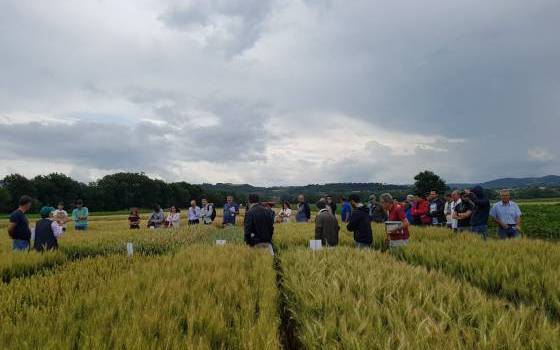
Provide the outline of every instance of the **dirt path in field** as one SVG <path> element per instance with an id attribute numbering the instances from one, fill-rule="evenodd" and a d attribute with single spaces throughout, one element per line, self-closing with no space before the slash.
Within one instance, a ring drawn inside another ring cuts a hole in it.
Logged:
<path id="1" fill-rule="evenodd" d="M 292 350 L 303 349 L 302 345 L 299 340 L 296 333 L 296 325 L 288 308 L 287 303 L 287 297 L 283 285 L 283 272 L 280 260 L 278 257 L 278 252 L 276 252 L 274 259 L 274 268 L 276 272 L 277 287 L 279 295 L 278 296 L 279 303 L 278 310 L 281 320 L 279 332 L 281 345 L 283 349 Z"/>

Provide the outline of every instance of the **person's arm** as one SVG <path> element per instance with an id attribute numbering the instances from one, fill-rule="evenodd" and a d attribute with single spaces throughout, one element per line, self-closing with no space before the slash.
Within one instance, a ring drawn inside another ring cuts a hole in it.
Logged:
<path id="1" fill-rule="evenodd" d="M 253 222 L 252 215 L 251 213 L 247 213 L 245 217 L 244 226 L 244 239 L 247 244 L 249 243 L 253 229 Z"/>
<path id="2" fill-rule="evenodd" d="M 306 216 L 309 222 L 311 219 L 311 211 L 310 206 L 307 202 L 306 205 L 305 210 Z"/>
<path id="3" fill-rule="evenodd" d="M 515 214 L 517 215 L 516 222 L 516 228 L 519 232 L 521 229 L 521 225 L 522 213 L 519 207 L 517 205 L 516 209 L 517 213 Z"/>
<path id="4" fill-rule="evenodd" d="M 89 216 L 89 210 L 87 207 L 83 209 L 85 209 L 85 217 L 84 215 L 83 220 L 88 220 Z"/>
<path id="5" fill-rule="evenodd" d="M 319 215 L 316 219 L 315 232 L 315 239 L 318 240 L 322 240 L 323 236 L 323 232 L 324 224 L 322 219 Z"/>
<path id="6" fill-rule="evenodd" d="M 349 221 L 348 219 L 347 229 L 348 231 L 353 232 L 357 230 L 358 228 L 358 223 L 356 222 L 355 215 L 350 214 Z"/>
<path id="7" fill-rule="evenodd" d="M 72 212 L 72 219 L 73 221 L 77 221 L 78 220 L 78 216 L 77 209 L 74 209 Z"/>
<path id="8" fill-rule="evenodd" d="M 59 238 L 63 233 L 64 232 L 62 226 L 61 226 L 55 221 L 53 221 L 51 225 L 51 228 L 55 237 L 55 238 Z"/>

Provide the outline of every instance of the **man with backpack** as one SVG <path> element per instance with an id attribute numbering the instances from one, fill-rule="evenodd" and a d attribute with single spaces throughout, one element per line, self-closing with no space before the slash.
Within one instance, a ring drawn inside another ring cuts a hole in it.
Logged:
<path id="1" fill-rule="evenodd" d="M 29 222 L 25 214 L 31 209 L 33 200 L 30 196 L 24 195 L 19 200 L 18 207 L 10 216 L 8 230 L 9 235 L 13 242 L 12 247 L 14 251 L 21 251 L 30 250 L 31 231 L 29 227 Z"/>
<path id="2" fill-rule="evenodd" d="M 216 212 L 214 204 L 208 202 L 207 198 L 203 198 L 202 201 L 201 218 L 204 225 L 211 225 L 214 221 L 216 217 Z"/>

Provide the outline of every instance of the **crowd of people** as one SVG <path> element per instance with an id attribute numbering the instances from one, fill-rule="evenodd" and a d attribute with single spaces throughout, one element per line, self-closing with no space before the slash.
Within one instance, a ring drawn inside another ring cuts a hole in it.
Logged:
<path id="1" fill-rule="evenodd" d="M 388 193 L 382 194 L 378 202 L 376 194 L 370 195 L 368 203 L 363 203 L 359 195 L 355 194 L 338 199 L 341 209 L 339 214 L 337 202 L 329 194 L 316 203 L 317 213 L 315 217 L 315 239 L 320 240 L 324 246 L 338 246 L 341 224 L 345 225 L 352 234 L 357 248 L 370 248 L 373 243 L 372 223 L 385 224 L 386 242 L 390 248 L 405 246 L 409 239 L 409 229 L 410 225 L 447 227 L 457 233 L 470 232 L 487 240 L 489 217 L 498 224 L 498 234 L 501 239 L 510 239 L 520 237 L 521 211 L 518 205 L 511 200 L 509 190 L 500 190 L 501 200 L 492 206 L 481 187 L 477 186 L 471 189 L 449 193 L 442 198 L 435 190 L 419 196 L 410 195 L 401 203 Z M 64 203 L 59 203 L 57 209 L 46 206 L 40 209 L 40 219 L 31 230 L 26 214 L 32 206 L 33 198 L 24 195 L 19 201 L 19 207 L 11 214 L 8 232 L 13 241 L 13 250 L 29 250 L 33 239 L 33 249 L 39 251 L 57 249 L 58 239 L 66 230 L 68 223 L 73 222 L 75 230 L 84 232 L 88 230 L 89 210 L 80 199 L 76 201 L 71 216 L 65 209 Z M 258 195 L 249 195 L 244 222 L 244 241 L 251 246 L 271 246 L 275 224 L 298 223 L 312 223 L 312 210 L 304 195 L 299 195 L 294 211 L 290 202 L 284 202 L 278 215 L 274 210 L 274 202 L 261 202 Z M 157 204 L 148 218 L 146 226 L 151 229 L 178 229 L 181 223 L 181 210 L 173 205 L 167 213 Z M 187 210 L 188 225 L 214 225 L 217 216 L 216 207 L 203 197 L 200 207 L 194 199 Z M 223 209 L 222 228 L 235 227 L 241 206 L 235 202 L 233 196 L 228 195 Z M 128 220 L 130 229 L 140 229 L 142 225 L 139 208 L 132 208 Z"/>

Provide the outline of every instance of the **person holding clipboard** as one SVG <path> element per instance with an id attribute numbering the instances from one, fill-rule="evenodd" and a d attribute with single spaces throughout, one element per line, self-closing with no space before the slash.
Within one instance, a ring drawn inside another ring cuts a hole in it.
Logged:
<path id="1" fill-rule="evenodd" d="M 386 193 L 381 195 L 380 199 L 382 207 L 388 213 L 388 221 L 385 223 L 386 227 L 387 240 L 389 249 L 392 249 L 405 246 L 408 244 L 409 236 L 409 228 L 410 224 L 407 218 L 403 207 L 395 202 L 391 194 Z"/>

